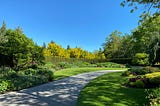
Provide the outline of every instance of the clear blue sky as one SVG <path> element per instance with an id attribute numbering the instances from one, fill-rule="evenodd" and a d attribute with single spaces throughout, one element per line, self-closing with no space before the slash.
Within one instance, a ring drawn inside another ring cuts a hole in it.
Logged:
<path id="1" fill-rule="evenodd" d="M 11 28 L 13 29 L 20 25 L 24 32 L 28 37 L 33 39 L 37 44 L 42 45 L 44 41 L 47 43 L 52 40 L 64 47 L 65 49 L 68 44 L 72 47 L 80 47 L 86 50 L 92 51 L 99 49 L 104 42 L 106 37 L 115 30 L 118 30 L 124 33 L 129 33 L 132 29 L 136 28 L 139 17 L 141 11 L 139 10 L 132 14 L 129 12 L 131 8 L 127 7 L 124 8 L 119 5 L 122 0 L 0 0 L 0 22 L 5 21 L 7 25 L 7 28 Z"/>

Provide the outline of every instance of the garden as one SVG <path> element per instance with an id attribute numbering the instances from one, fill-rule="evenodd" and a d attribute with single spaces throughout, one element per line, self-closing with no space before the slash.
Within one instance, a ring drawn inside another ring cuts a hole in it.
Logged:
<path id="1" fill-rule="evenodd" d="M 105 41 L 102 45 L 103 47 L 98 50 L 91 52 L 79 47 L 71 47 L 68 44 L 66 49 L 52 40 L 46 45 L 44 42 L 41 46 L 36 44 L 33 40 L 29 38 L 25 35 L 20 27 L 18 27 L 15 29 L 7 29 L 5 22 L 4 21 L 0 30 L 0 94 L 6 93 L 12 91 L 17 91 L 28 88 L 36 86 L 53 81 L 79 74 L 88 72 L 92 72 L 102 70 L 127 70 L 121 72 L 111 73 L 101 76 L 91 81 L 88 85 L 84 87 L 79 96 L 77 104 L 79 106 L 143 106 L 160 106 L 160 15 L 159 11 L 151 13 L 145 11 L 141 14 L 138 26 L 129 34 L 124 34 L 121 32 L 116 30 L 111 33 L 107 37 Z M 143 4 L 149 5 L 154 6 L 153 8 L 159 9 L 160 5 L 158 0 L 151 1 L 141 0 L 125 0 L 121 3 L 122 7 L 126 5 L 131 6 L 135 5 L 134 9 L 130 10 L 133 12 L 137 8 L 135 3 L 145 5 Z"/>

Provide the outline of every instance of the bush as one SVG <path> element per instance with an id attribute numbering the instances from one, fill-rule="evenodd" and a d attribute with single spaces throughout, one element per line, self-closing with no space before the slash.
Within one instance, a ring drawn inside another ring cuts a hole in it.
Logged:
<path id="1" fill-rule="evenodd" d="M 158 87 L 159 88 L 151 89 L 146 89 L 145 91 L 147 94 L 146 98 L 150 99 L 149 100 L 149 105 L 152 106 L 159 106 L 160 104 L 160 88 Z"/>
<path id="2" fill-rule="evenodd" d="M 125 66 L 123 65 L 111 62 L 105 62 L 103 63 L 96 63 L 97 67 L 102 67 L 115 68 L 125 68 Z"/>
<path id="3" fill-rule="evenodd" d="M 43 77 L 44 77 L 48 79 L 48 81 L 52 81 L 54 79 L 54 75 L 53 71 L 52 71 L 45 69 L 40 69 L 37 71 L 37 75 Z"/>
<path id="4" fill-rule="evenodd" d="M 137 77 L 129 78 L 129 83 L 128 81 L 129 86 L 134 87 L 141 88 L 148 87 L 148 80 L 142 76 L 135 76 Z"/>
<path id="5" fill-rule="evenodd" d="M 8 90 L 9 85 L 10 85 L 8 81 L 7 80 L 3 80 L 1 81 L 0 82 L 0 93 L 2 93 Z"/>
<path id="6" fill-rule="evenodd" d="M 38 70 L 30 68 L 28 70 L 27 68 L 24 72 L 24 75 L 36 75 L 37 72 L 36 71 Z"/>
<path id="7" fill-rule="evenodd" d="M 13 90 L 19 90 L 30 87 L 40 84 L 47 82 L 48 82 L 48 79 L 44 77 L 32 76 L 28 76 L 30 75 L 26 76 L 20 76 L 16 78 L 12 79 L 7 79 L 11 81 L 9 82 L 13 82 L 10 84 L 10 89 Z"/>
<path id="8" fill-rule="evenodd" d="M 129 76 L 134 75 L 129 71 L 125 71 L 120 75 L 125 76 Z"/>
<path id="9" fill-rule="evenodd" d="M 132 59 L 130 58 L 115 58 L 113 59 L 109 59 L 108 61 L 120 64 L 131 64 L 132 63 Z"/>
<path id="10" fill-rule="evenodd" d="M 160 76 L 156 76 L 158 77 L 154 77 L 149 79 L 150 83 L 155 84 L 160 84 Z"/>
<path id="11" fill-rule="evenodd" d="M 132 61 L 133 64 L 136 65 L 140 65 L 144 66 L 149 65 L 149 55 L 145 53 L 136 53 Z"/>
<path id="12" fill-rule="evenodd" d="M 145 68 L 144 66 L 145 71 L 146 69 L 148 73 L 159 72 L 160 72 L 160 69 L 157 67 L 146 66 Z"/>
<path id="13" fill-rule="evenodd" d="M 139 80 L 136 80 L 135 85 L 136 87 L 140 88 L 144 88 L 145 84 L 144 83 L 141 79 L 137 79 Z"/>
<path id="14" fill-rule="evenodd" d="M 134 75 L 144 75 L 150 72 L 147 72 L 149 71 L 143 68 L 132 68 L 127 71 L 129 71 Z"/>
<path id="15" fill-rule="evenodd" d="M 49 62 L 48 62 L 42 67 L 46 67 L 48 69 L 55 69 L 56 67 L 53 63 Z"/>
<path id="16" fill-rule="evenodd" d="M 61 69 L 67 68 L 71 68 L 71 65 L 69 63 L 65 62 L 60 62 L 59 64 L 58 62 L 58 67 Z"/>

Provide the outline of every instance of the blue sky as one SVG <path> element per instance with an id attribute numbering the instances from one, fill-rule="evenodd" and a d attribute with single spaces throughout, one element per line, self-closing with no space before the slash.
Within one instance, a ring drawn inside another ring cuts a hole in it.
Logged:
<path id="1" fill-rule="evenodd" d="M 7 28 L 11 28 L 13 29 L 19 26 L 23 29 L 24 32 L 28 37 L 33 39 L 37 44 L 42 45 L 44 41 L 47 43 L 51 41 L 51 40 L 55 42 L 65 48 L 68 44 L 72 47 L 80 47 L 86 50 L 92 51 L 99 49 L 104 42 L 106 37 L 115 30 L 118 30 L 124 33 L 128 33 L 137 26 L 139 18 L 139 14 L 143 11 L 139 10 L 134 13 L 130 14 L 130 7 L 121 7 L 119 3 L 123 0 L 0 0 L 0 22 L 5 21 L 7 25 Z"/>

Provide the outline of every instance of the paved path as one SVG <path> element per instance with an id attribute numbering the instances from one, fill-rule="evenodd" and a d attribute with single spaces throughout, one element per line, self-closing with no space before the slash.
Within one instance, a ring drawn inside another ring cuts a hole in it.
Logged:
<path id="1" fill-rule="evenodd" d="M 45 84 L 39 86 L 26 89 L 16 92 L 11 92 L 4 94 L 0 94 L 0 106 L 76 106 L 77 99 L 80 92 L 86 84 L 90 82 L 93 79 L 104 74 L 111 72 L 115 72 L 117 70 L 109 70 L 105 71 L 98 71 L 94 72 L 86 73 L 81 74 L 66 78 L 56 81 L 55 81 Z"/>

